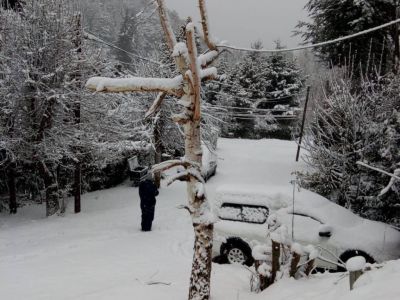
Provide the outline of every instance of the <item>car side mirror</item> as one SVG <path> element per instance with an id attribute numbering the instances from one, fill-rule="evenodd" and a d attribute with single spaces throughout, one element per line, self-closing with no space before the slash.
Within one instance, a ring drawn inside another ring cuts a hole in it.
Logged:
<path id="1" fill-rule="evenodd" d="M 319 236 L 322 237 L 326 237 L 328 238 L 332 236 L 332 227 L 327 225 L 322 225 L 319 229 Z"/>
<path id="2" fill-rule="evenodd" d="M 319 235 L 321 237 L 331 237 L 332 233 L 330 232 L 321 232 L 320 230 Z"/>

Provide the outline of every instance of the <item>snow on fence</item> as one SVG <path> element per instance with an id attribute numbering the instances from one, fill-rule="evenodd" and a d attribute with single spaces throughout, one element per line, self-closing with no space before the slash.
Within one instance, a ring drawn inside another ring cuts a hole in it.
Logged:
<path id="1" fill-rule="evenodd" d="M 351 290 L 353 290 L 354 286 L 354 284 L 358 278 L 362 275 L 366 264 L 366 259 L 362 256 L 355 256 L 357 257 L 350 258 L 346 263 L 346 268 L 349 272 L 350 291 Z"/>
<path id="2" fill-rule="evenodd" d="M 289 239 L 287 227 L 280 224 L 275 215 L 271 215 L 267 220 L 269 231 L 270 240 L 268 244 L 253 246 L 252 255 L 255 260 L 255 269 L 256 273 L 252 276 L 250 284 L 252 292 L 260 292 L 267 288 L 275 282 L 284 276 L 289 277 L 298 278 L 304 276 L 309 276 L 315 267 L 315 261 L 319 256 L 319 251 L 311 245 L 305 246 L 293 242 Z"/>

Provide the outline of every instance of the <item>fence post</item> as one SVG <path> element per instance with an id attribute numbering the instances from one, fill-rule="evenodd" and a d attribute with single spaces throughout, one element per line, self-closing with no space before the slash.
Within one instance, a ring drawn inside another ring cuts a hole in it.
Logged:
<path id="1" fill-rule="evenodd" d="M 357 256 L 350 258 L 346 263 L 346 268 L 349 272 L 350 291 L 351 290 L 353 290 L 354 284 L 356 281 L 363 273 L 364 268 L 366 264 L 366 259 L 362 256 Z"/>
<path id="2" fill-rule="evenodd" d="M 350 286 L 350 290 L 353 290 L 354 284 L 359 277 L 363 274 L 363 271 L 361 270 L 357 270 L 359 271 L 350 271 L 349 274 Z"/>

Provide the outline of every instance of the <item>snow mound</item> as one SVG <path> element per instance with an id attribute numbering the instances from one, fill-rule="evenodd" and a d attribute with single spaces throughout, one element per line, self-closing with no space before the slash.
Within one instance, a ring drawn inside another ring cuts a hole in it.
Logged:
<path id="1" fill-rule="evenodd" d="M 366 259 L 362 256 L 357 256 L 349 259 L 346 263 L 346 269 L 351 272 L 363 270 L 366 264 Z"/>

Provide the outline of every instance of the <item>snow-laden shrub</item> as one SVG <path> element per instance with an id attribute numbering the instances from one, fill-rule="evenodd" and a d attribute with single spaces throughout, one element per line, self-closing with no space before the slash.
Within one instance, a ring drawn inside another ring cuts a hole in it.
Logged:
<path id="1" fill-rule="evenodd" d="M 400 182 L 395 182 L 381 194 L 381 192 L 389 183 L 391 177 L 356 164 L 360 161 L 391 173 L 399 168 L 400 156 L 400 97 L 399 76 L 390 76 L 377 82 L 365 81 L 357 91 L 349 81 L 334 77 L 330 83 L 330 91 L 326 91 L 325 97 L 317 103 L 314 115 L 309 127 L 305 146 L 307 150 L 306 161 L 312 168 L 312 172 L 300 174 L 300 181 L 303 186 L 325 196 L 335 202 L 350 209 L 361 216 L 371 219 L 395 223 L 399 222 L 399 210 Z"/>

